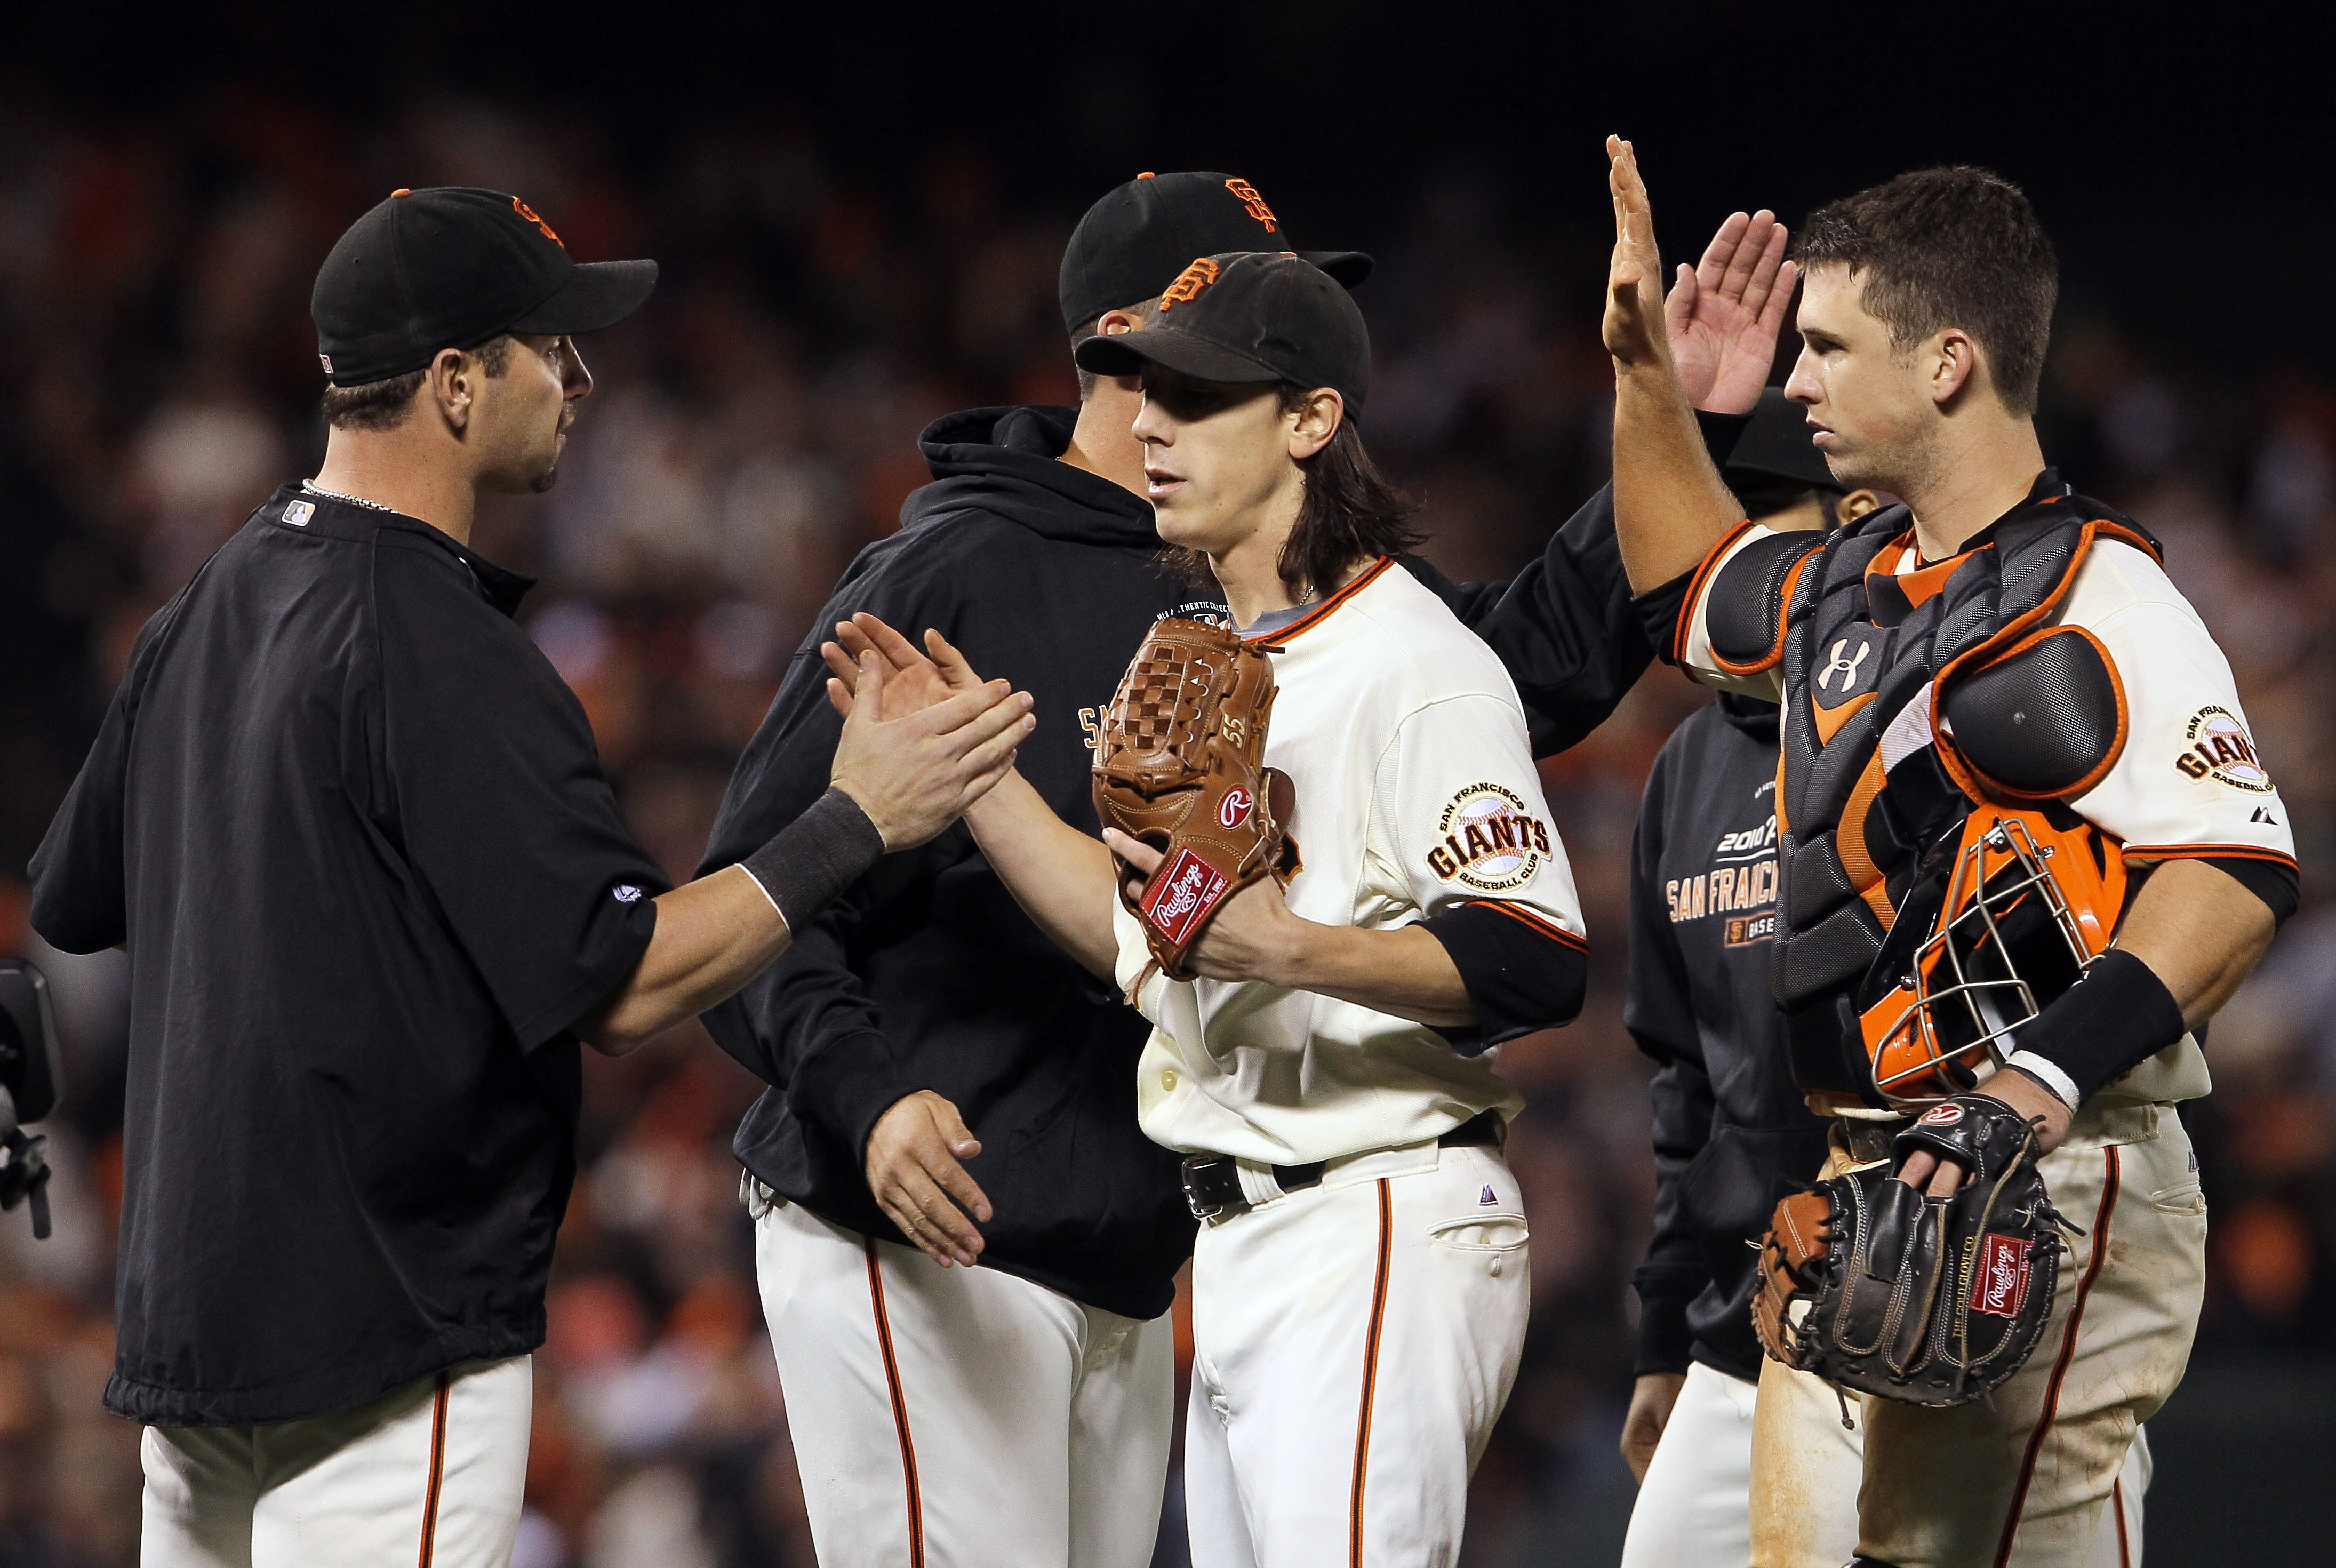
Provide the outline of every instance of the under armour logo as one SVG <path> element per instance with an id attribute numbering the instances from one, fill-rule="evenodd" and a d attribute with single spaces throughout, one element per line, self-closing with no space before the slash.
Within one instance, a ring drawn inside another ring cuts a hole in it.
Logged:
<path id="1" fill-rule="evenodd" d="M 1820 675 L 1817 684 L 1821 690 L 1831 690 L 1831 677 L 1838 671 L 1844 677 L 1843 692 L 1846 692 L 1854 687 L 1858 680 L 1858 669 L 1863 661 L 1872 651 L 1871 642 L 1861 638 L 1856 653 L 1849 657 L 1843 657 L 1850 640 L 1845 638 L 1835 641 L 1829 664 Z"/>
<path id="2" fill-rule="evenodd" d="M 1493 1188 L 1488 1184 L 1483 1187 L 1479 1201 L 1480 1204 L 1488 1206 L 1495 1203 L 1496 1200 Z"/>

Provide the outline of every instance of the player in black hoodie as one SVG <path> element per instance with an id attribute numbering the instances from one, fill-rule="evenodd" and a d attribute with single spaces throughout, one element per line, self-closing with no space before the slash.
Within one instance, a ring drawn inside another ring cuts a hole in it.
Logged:
<path id="1" fill-rule="evenodd" d="M 735 1141 L 757 1219 L 758 1266 L 822 1563 L 1134 1563 L 1149 1561 L 1173 1420 L 1169 1307 L 1193 1233 L 1173 1154 L 1138 1130 L 1134 1074 L 1147 1027 L 1026 918 L 959 827 L 862 880 L 742 995 L 706 1017 L 717 1041 L 769 1085 Z M 935 479 L 904 504 L 900 531 L 861 552 L 795 658 L 731 784 L 704 865 L 729 863 L 818 797 L 836 729 L 818 646 L 833 623 L 864 609 L 912 631 L 937 627 L 977 665 L 1027 685 L 1040 725 L 1018 754 L 1021 770 L 1065 820 L 1092 834 L 1089 737 L 1144 628 L 1162 615 L 1222 617 L 1222 604 L 1163 567 L 1132 426 L 1142 401 L 1136 381 L 1082 376 L 1082 407 L 973 410 L 936 422 L 921 442 Z M 1455 586 L 1418 560 L 1404 562 L 1500 654 L 1517 682 L 1537 755 L 1565 748 L 1601 722 L 1652 658 L 1619 563 L 1609 497 L 1601 492 L 1511 584 Z M 1137 179 L 1098 201 L 1075 232 L 1061 271 L 1063 314 L 1072 339 L 1141 328 L 1161 291 L 1198 255 L 1290 247 L 1280 220 L 1245 180 L 1191 172 Z M 1309 255 L 1350 287 L 1368 271 L 1368 257 Z"/>
<path id="2" fill-rule="evenodd" d="M 1659 1068 L 1650 1090 L 1658 1184 L 1654 1238 L 1633 1280 L 1640 1302 L 1637 1385 L 1622 1438 L 1623 1457 L 1643 1484 L 1625 1547 L 1624 1568 L 1747 1563 L 1751 1417 L 1761 1359 L 1748 1309 L 1757 1242 L 1778 1198 L 1815 1177 L 1826 1154 L 1826 1124 L 1804 1106 L 1768 989 L 1777 857 L 1774 800 L 1778 725 L 1776 706 L 1723 693 L 1676 729 L 1651 768 L 1634 844 L 1626 1026 Z M 1813 445 L 1800 409 L 1769 388 L 1722 469 L 1747 513 L 1772 528 L 1827 526 L 1874 509 L 1873 492 L 1844 495 Z"/>

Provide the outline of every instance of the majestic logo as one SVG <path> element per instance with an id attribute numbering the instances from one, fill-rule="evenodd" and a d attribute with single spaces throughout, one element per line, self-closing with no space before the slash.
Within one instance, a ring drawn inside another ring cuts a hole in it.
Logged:
<path id="1" fill-rule="evenodd" d="M 1225 188 L 1243 204 L 1251 217 L 1258 219 L 1269 233 L 1278 233 L 1277 219 L 1260 193 L 1245 180 L 1231 178 L 1225 180 Z"/>
<path id="2" fill-rule="evenodd" d="M 1172 308 L 1174 303 L 1192 301 L 1207 287 L 1219 279 L 1220 268 L 1213 259 L 1204 257 L 1194 259 L 1163 293 L 1160 309 L 1163 313 Z"/>
<path id="3" fill-rule="evenodd" d="M 1949 1125 L 1961 1121 L 1964 1113 L 1961 1106 L 1951 1104 L 1944 1104 L 1934 1106 L 1917 1119 L 1921 1125 Z"/>
<path id="4" fill-rule="evenodd" d="M 320 352 L 317 356 L 323 370 L 328 375 L 333 374 L 333 365 L 330 356 Z"/>
<path id="5" fill-rule="evenodd" d="M 1239 827 L 1251 814 L 1255 803 L 1254 795 L 1244 788 L 1236 787 L 1228 791 L 1219 804 L 1217 818 L 1220 826 L 1229 830 Z"/>
<path id="6" fill-rule="evenodd" d="M 2208 779 L 2245 792 L 2271 794 L 2275 788 L 2240 719 L 2223 707 L 2208 705 L 2189 719 L 2185 736 L 2189 747 L 2175 759 L 2175 769 L 2191 779 Z"/>
<path id="7" fill-rule="evenodd" d="M 1183 942 L 1225 895 L 1231 881 L 1188 848 L 1181 850 L 1164 875 L 1156 880 L 1142 901 L 1142 913 L 1171 942 Z"/>
<path id="8" fill-rule="evenodd" d="M 1428 866 L 1441 881 L 1455 881 L 1482 891 L 1512 890 L 1528 881 L 1552 852 L 1552 839 L 1546 824 L 1520 796 L 1497 784 L 1481 783 L 1463 788 L 1444 809 L 1437 826 L 1444 842 L 1428 852 Z"/>
<path id="9" fill-rule="evenodd" d="M 1860 638 L 1855 654 L 1844 657 L 1850 639 L 1844 637 L 1834 644 L 1827 667 L 1818 677 L 1817 685 L 1820 690 L 1831 692 L 1834 675 L 1839 673 L 1843 677 L 1840 694 L 1845 696 L 1856 689 L 1859 683 L 1859 667 L 1874 649 L 1870 640 Z"/>
<path id="10" fill-rule="evenodd" d="M 2032 1241 L 1997 1232 L 1986 1233 L 1969 1303 L 1972 1310 L 2009 1319 L 2017 1317 L 2025 1296 L 2032 1271 Z"/>
<path id="11" fill-rule="evenodd" d="M 1494 1205 L 1496 1202 L 1495 1195 L 1492 1187 L 1488 1184 L 1483 1187 L 1479 1201 L 1480 1205 Z"/>
<path id="12" fill-rule="evenodd" d="M 544 220 L 519 198 L 515 196 L 511 199 L 513 208 L 518 213 L 564 250 L 564 243 Z"/>
<path id="13" fill-rule="evenodd" d="M 633 884 L 617 884 L 612 891 L 613 895 L 618 902 L 629 904 L 635 902 L 640 899 L 643 893 L 643 888 Z"/>

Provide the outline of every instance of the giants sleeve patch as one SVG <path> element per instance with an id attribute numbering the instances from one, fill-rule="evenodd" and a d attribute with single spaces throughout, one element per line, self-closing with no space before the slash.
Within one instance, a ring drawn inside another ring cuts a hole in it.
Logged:
<path id="1" fill-rule="evenodd" d="M 1436 828 L 1443 841 L 1428 851 L 1428 868 L 1443 881 L 1457 881 L 1478 891 L 1505 891 L 1528 882 L 1552 852 L 1550 829 L 1520 795 L 1496 784 L 1481 782 L 1463 788 L 1443 809 Z"/>
<path id="2" fill-rule="evenodd" d="M 2207 706 L 2193 716 L 2185 727 L 2186 748 L 2174 759 L 2174 766 L 2188 779 L 2206 779 L 2246 792 L 2269 794 L 2275 789 L 2266 769 L 2263 766 L 2244 726 L 2235 716 L 2219 706 Z"/>

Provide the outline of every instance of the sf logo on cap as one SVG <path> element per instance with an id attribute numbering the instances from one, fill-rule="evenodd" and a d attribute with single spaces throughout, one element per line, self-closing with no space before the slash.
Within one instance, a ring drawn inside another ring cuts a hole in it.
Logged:
<path id="1" fill-rule="evenodd" d="M 564 243 L 545 221 L 517 196 L 511 199 L 513 209 L 521 216 L 539 229 L 543 234 L 564 250 Z"/>
<path id="2" fill-rule="evenodd" d="M 1163 292 L 1161 308 L 1163 313 L 1173 307 L 1173 303 L 1192 301 L 1207 287 L 1218 279 L 1220 268 L 1212 259 L 1205 257 L 1197 258 Z"/>
<path id="3" fill-rule="evenodd" d="M 1231 178 L 1225 180 L 1225 188 L 1241 202 L 1252 217 L 1261 223 L 1268 233 L 1278 233 L 1277 219 L 1260 193 L 1245 180 Z"/>

